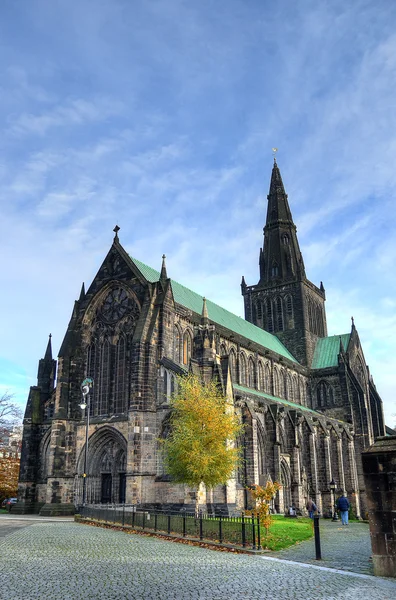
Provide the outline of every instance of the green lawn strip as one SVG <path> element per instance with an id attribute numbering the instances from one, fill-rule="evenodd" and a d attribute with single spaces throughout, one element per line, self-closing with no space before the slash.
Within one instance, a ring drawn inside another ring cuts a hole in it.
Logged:
<path id="1" fill-rule="evenodd" d="M 295 519 L 291 518 L 287 518 L 282 515 L 275 515 L 271 526 L 268 535 L 265 534 L 265 529 L 261 527 L 261 542 L 263 549 L 266 549 L 274 551 L 282 550 L 295 544 L 313 537 L 313 523 L 311 519 L 307 518 L 301 518 Z"/>

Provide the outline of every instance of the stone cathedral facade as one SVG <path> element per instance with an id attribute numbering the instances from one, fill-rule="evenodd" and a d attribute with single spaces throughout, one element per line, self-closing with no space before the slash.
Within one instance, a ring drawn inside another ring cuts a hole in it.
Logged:
<path id="1" fill-rule="evenodd" d="M 131 257 L 120 243 L 116 226 L 114 241 L 88 291 L 83 287 L 74 308 L 57 360 L 52 359 L 51 337 L 44 356 L 39 362 L 37 385 L 30 389 L 24 421 L 18 511 L 51 514 L 72 513 L 82 500 L 86 427 L 86 416 L 80 407 L 82 381 L 89 376 L 94 382 L 90 399 L 90 419 L 87 459 L 86 498 L 89 503 L 132 503 L 147 507 L 192 508 L 197 490 L 172 483 L 164 468 L 160 439 L 167 435 L 171 395 L 177 384 L 176 376 L 192 371 L 206 380 L 215 377 L 246 427 L 239 442 L 244 461 L 228 484 L 206 492 L 200 500 L 218 512 L 234 512 L 248 507 L 250 500 L 245 487 L 277 480 L 283 484 L 273 508 L 284 513 L 291 504 L 304 513 L 307 498 L 311 496 L 324 514 L 330 511 L 334 501 L 329 485 L 332 479 L 347 494 L 358 517 L 366 512 L 361 452 L 385 431 L 382 404 L 369 371 L 354 323 L 347 334 L 327 336 L 324 284 L 317 286 L 308 280 L 290 208 L 278 166 L 273 162 L 263 246 L 260 250 L 258 284 L 248 286 L 243 277 L 241 287 L 245 308 L 245 319 L 240 318 L 168 277 L 164 256 L 160 272 Z"/>

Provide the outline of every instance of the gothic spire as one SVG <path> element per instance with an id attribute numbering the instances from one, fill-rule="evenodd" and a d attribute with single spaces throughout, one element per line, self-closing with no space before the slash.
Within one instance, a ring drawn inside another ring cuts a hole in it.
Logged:
<path id="1" fill-rule="evenodd" d="M 288 202 L 288 198 L 284 187 L 280 171 L 275 158 L 274 158 L 274 163 L 272 171 L 269 194 L 268 194 L 267 226 L 278 221 L 286 221 L 294 226 L 292 217 Z"/>
<path id="2" fill-rule="evenodd" d="M 304 265 L 296 234 L 296 227 L 293 220 L 279 167 L 274 159 L 269 192 L 266 224 L 264 228 L 264 246 L 259 258 L 260 268 L 260 283 L 281 283 L 299 280 L 305 277 Z"/>
<path id="3" fill-rule="evenodd" d="M 45 362 L 46 361 L 52 360 L 52 349 L 51 340 L 52 336 L 50 332 L 48 342 L 44 358 Z"/>

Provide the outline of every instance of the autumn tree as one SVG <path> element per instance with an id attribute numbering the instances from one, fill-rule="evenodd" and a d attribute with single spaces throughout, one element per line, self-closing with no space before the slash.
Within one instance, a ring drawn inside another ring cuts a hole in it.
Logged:
<path id="1" fill-rule="evenodd" d="M 242 428 L 232 406 L 225 399 L 215 381 L 202 383 L 197 376 L 191 374 L 185 377 L 178 377 L 178 390 L 171 399 L 170 432 L 164 443 L 166 469 L 176 483 L 184 483 L 197 489 L 195 510 L 197 515 L 199 503 L 199 489 L 203 483 L 209 490 L 220 484 L 225 484 L 232 475 L 239 459 L 239 453 L 234 443 Z"/>
<path id="2" fill-rule="evenodd" d="M 20 459 L 16 455 L 8 456 L 0 456 L 0 498 L 16 497 L 17 496 Z"/>
<path id="3" fill-rule="evenodd" d="M 20 422 L 22 418 L 22 411 L 20 407 L 13 401 L 13 395 L 6 391 L 0 397 L 0 444 L 5 436 L 7 436 L 12 430 L 13 426 Z"/>
<path id="4" fill-rule="evenodd" d="M 268 481 L 265 486 L 255 485 L 247 489 L 251 492 L 251 494 L 256 506 L 249 513 L 259 517 L 261 525 L 263 525 L 267 534 L 272 522 L 272 518 L 270 510 L 270 505 L 271 501 L 282 487 L 280 483 Z"/>

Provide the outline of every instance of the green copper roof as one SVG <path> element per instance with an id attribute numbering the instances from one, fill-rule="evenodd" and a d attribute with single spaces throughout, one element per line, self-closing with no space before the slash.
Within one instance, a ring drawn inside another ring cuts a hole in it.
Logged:
<path id="1" fill-rule="evenodd" d="M 263 392 L 235 384 L 233 384 L 234 390 L 242 392 L 251 394 L 255 396 L 261 397 L 289 407 L 294 409 L 317 414 L 317 412 L 305 406 L 276 397 Z"/>
<path id="2" fill-rule="evenodd" d="M 316 344 L 312 365 L 312 369 L 319 369 L 337 366 L 338 362 L 338 356 L 340 349 L 340 340 L 341 340 L 345 351 L 347 350 L 350 338 L 350 334 L 342 334 L 319 339 Z"/>
<path id="3" fill-rule="evenodd" d="M 207 299 L 207 303 L 208 316 L 211 321 L 228 329 L 294 362 L 298 362 L 292 355 L 275 336 L 261 329 L 230 312 Z M 201 316 L 203 303 L 203 297 L 187 288 L 175 281 L 171 280 L 172 289 L 175 302 L 196 313 Z M 136 259 L 131 257 L 132 260 L 142 274 L 149 282 L 153 283 L 158 281 L 160 277 L 160 273 Z"/>

